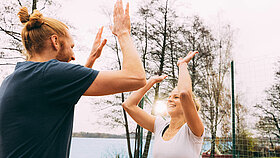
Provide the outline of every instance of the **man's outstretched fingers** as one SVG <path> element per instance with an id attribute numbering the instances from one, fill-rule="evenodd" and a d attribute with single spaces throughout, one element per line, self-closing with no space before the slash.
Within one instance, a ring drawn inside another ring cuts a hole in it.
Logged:
<path id="1" fill-rule="evenodd" d="M 117 5 L 118 0 L 117 1 L 114 5 L 113 15 L 116 15 L 116 11 Z"/>
<path id="2" fill-rule="evenodd" d="M 99 29 L 93 44 L 92 51 L 95 52 L 98 48 L 100 44 L 101 40 L 101 38 L 104 26 L 103 26 L 100 28 Z"/>
<path id="3" fill-rule="evenodd" d="M 102 48 L 106 45 L 107 41 L 107 39 L 104 39 L 101 44 L 100 47 L 102 47 Z"/>
<path id="4" fill-rule="evenodd" d="M 125 11 L 125 15 L 128 16 L 129 16 L 129 3 L 127 3 Z"/>
<path id="5" fill-rule="evenodd" d="M 100 53 L 99 54 L 101 54 L 103 48 L 106 44 L 107 43 L 107 39 L 104 39 L 98 48 L 98 50 L 96 50 Z M 101 55 L 99 55 L 99 56 L 100 56 Z"/>
<path id="6" fill-rule="evenodd" d="M 95 45 L 99 44 L 101 40 L 101 36 L 99 36 L 99 32 L 98 32 L 94 41 L 94 45 Z"/>
<path id="7" fill-rule="evenodd" d="M 101 38 L 101 34 L 102 36 L 104 26 L 102 26 L 99 30 L 96 36 L 96 38 Z"/>
<path id="8" fill-rule="evenodd" d="M 123 15 L 124 13 L 124 12 L 122 0 L 120 0 L 120 4 L 119 4 L 120 6 L 120 10 Z"/>
<path id="9" fill-rule="evenodd" d="M 117 2 L 117 6 L 116 10 L 117 16 L 119 15 L 123 15 L 124 13 L 123 7 L 122 0 L 120 0 Z"/>

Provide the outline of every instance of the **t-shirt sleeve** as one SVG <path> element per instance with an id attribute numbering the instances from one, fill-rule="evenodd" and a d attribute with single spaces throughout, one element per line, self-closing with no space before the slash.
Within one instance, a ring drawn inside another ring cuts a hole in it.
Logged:
<path id="1" fill-rule="evenodd" d="M 159 134 L 161 130 L 164 126 L 166 123 L 166 121 L 162 118 L 158 116 L 157 116 L 155 120 L 154 129 L 154 133 L 155 135 Z"/>
<path id="2" fill-rule="evenodd" d="M 65 104 L 69 104 L 72 105 L 77 103 L 80 98 L 85 92 L 89 87 L 95 79 L 99 72 L 99 71 L 84 67 L 84 66 L 67 63 L 63 62 L 55 61 L 50 63 L 49 64 L 46 68 L 45 67 L 43 80 L 45 87 L 44 87 L 46 95 L 51 103 Z"/>
<path id="3" fill-rule="evenodd" d="M 205 133 L 205 128 L 201 137 L 194 135 L 193 133 L 187 124 L 186 122 L 185 126 L 186 131 L 187 129 L 187 134 L 188 134 L 191 140 L 192 141 L 196 144 L 200 144 L 204 141 L 203 140 Z"/>

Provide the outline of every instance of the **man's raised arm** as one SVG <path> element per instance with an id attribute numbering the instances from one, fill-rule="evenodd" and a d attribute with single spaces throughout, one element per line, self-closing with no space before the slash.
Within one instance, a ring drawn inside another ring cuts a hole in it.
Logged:
<path id="1" fill-rule="evenodd" d="M 118 71 L 101 71 L 96 78 L 92 84 L 84 94 L 85 95 L 95 96 L 96 95 L 105 95 L 123 92 L 136 90 L 142 87 L 146 84 L 146 80 L 145 73 L 140 57 L 133 43 L 132 39 L 130 35 L 130 28 L 129 5 L 128 3 L 124 12 L 122 1 L 118 0 L 117 1 L 114 7 L 114 24 L 111 28 L 113 34 L 117 36 L 122 51 L 123 57 L 123 62 L 122 69 Z"/>

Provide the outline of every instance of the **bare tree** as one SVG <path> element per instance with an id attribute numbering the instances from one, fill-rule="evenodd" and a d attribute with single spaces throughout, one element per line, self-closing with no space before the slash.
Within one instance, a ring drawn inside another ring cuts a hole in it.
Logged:
<path id="1" fill-rule="evenodd" d="M 206 126 L 210 131 L 211 137 L 211 157 L 214 157 L 215 145 L 217 130 L 218 126 L 221 122 L 226 113 L 223 109 L 226 108 L 230 108 L 227 103 L 229 102 L 225 98 L 227 94 L 225 79 L 226 75 L 229 73 L 230 67 L 231 55 L 233 39 L 233 32 L 230 26 L 228 25 L 223 27 L 220 31 L 220 35 L 216 39 L 215 51 L 211 52 L 215 56 L 213 64 L 210 65 L 206 64 L 205 67 L 205 73 L 202 79 L 203 81 L 201 87 L 203 90 L 200 95 L 201 95 L 202 106 L 201 110 L 203 119 Z"/>
<path id="2" fill-rule="evenodd" d="M 256 115 L 260 118 L 256 125 L 257 129 L 264 135 L 262 136 L 272 137 L 276 137 L 280 142 L 280 60 L 278 63 L 278 69 L 275 74 L 275 81 L 273 85 L 267 90 L 265 91 L 266 95 L 266 96 L 265 100 L 260 104 L 259 102 L 255 107 L 261 111 L 262 112 Z"/>
<path id="3" fill-rule="evenodd" d="M 3 51 L 5 55 L 6 54 L 12 51 L 16 52 L 19 54 L 14 58 L 23 58 L 22 54 L 23 52 L 23 48 L 21 40 L 21 36 L 20 32 L 22 28 L 22 25 L 19 20 L 17 16 L 17 14 L 19 10 L 19 8 L 24 6 L 30 9 L 32 14 L 35 9 L 37 9 L 41 11 L 47 8 L 50 10 L 54 10 L 52 9 L 60 7 L 60 4 L 54 0 L 31 0 L 33 1 L 22 0 L 12 1 L 8 0 L 4 0 L 0 2 L 0 34 L 3 38 L 0 39 L 0 40 L 5 42 L 5 46 L 0 47 Z M 10 55 L 9 58 L 11 58 Z"/>

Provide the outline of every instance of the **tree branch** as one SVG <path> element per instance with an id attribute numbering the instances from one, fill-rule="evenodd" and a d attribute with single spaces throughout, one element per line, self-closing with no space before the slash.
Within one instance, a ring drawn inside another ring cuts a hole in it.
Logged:
<path id="1" fill-rule="evenodd" d="M 4 59 L 4 60 L 7 59 L 26 59 L 22 57 L 12 57 L 6 58 L 2 57 L 2 58 L 0 56 L 0 59 Z"/>
<path id="2" fill-rule="evenodd" d="M 49 0 L 45 0 L 44 4 L 42 8 L 40 10 L 41 12 L 44 8 L 45 10 L 46 4 L 48 1 Z"/>
<path id="3" fill-rule="evenodd" d="M 6 30 L 0 26 L 0 31 L 6 32 L 5 33 L 13 38 L 19 42 L 21 42 L 21 39 L 18 38 L 13 35 L 15 34 L 16 35 L 20 35 L 20 33 L 15 32 Z"/>
<path id="4" fill-rule="evenodd" d="M 22 5 L 20 1 L 21 0 L 18 0 L 19 5 L 22 7 Z"/>
<path id="5" fill-rule="evenodd" d="M 0 62 L 0 65 L 17 65 L 13 63 L 8 63 L 2 64 Z"/>
<path id="6" fill-rule="evenodd" d="M 272 116 L 272 120 L 274 121 L 274 125 L 275 125 L 278 131 L 280 131 L 279 124 L 278 126 L 278 121 L 274 114 L 266 109 L 264 108 L 262 109 L 268 114 Z"/>
<path id="7" fill-rule="evenodd" d="M 7 47 L 3 47 L 1 48 L 0 46 L 0 49 L 10 50 L 14 50 L 19 52 L 22 53 L 22 50 L 18 48 L 13 48 Z"/>

